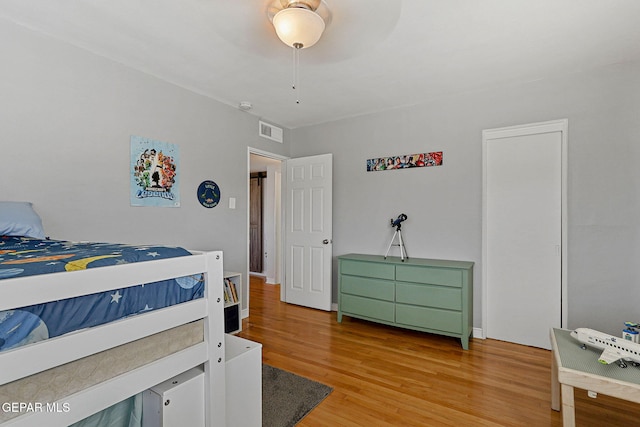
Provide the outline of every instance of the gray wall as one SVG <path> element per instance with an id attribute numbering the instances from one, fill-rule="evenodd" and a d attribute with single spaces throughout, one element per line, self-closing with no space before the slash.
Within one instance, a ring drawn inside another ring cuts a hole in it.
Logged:
<path id="1" fill-rule="evenodd" d="M 247 146 L 282 155 L 299 156 L 334 152 L 334 256 L 350 252 L 384 253 L 394 230 L 387 223 L 402 211 L 409 216 L 402 229 L 410 256 L 475 260 L 475 326 L 481 326 L 481 129 L 565 118 L 569 118 L 569 327 L 587 326 L 617 334 L 623 320 L 638 321 L 638 220 L 640 109 L 640 63 L 620 64 L 572 75 L 433 100 L 420 105 L 285 132 L 285 145 L 257 137 L 257 118 L 100 57 L 3 21 L 0 27 L 0 95 L 0 145 L 3 151 L 0 172 L 0 200 L 31 200 L 43 218 L 46 230 L 52 238 L 174 244 L 194 249 L 224 249 L 226 269 L 247 272 Z M 134 208 L 129 206 L 128 170 L 130 134 L 180 144 L 182 206 L 178 208 Z M 444 150 L 443 167 L 369 173 L 365 172 L 365 160 L 372 157 Z M 212 210 L 200 207 L 194 195 L 197 185 L 206 178 L 216 181 L 222 189 L 222 204 Z M 228 209 L 228 197 L 236 197 L 237 210 Z"/>
<path id="2" fill-rule="evenodd" d="M 404 211 L 409 218 L 403 225 L 403 235 L 409 256 L 475 261 L 474 326 L 481 327 L 482 154 L 481 131 L 485 129 L 565 118 L 569 119 L 568 202 L 568 257 L 569 327 L 591 327 L 618 334 L 624 321 L 639 321 L 638 296 L 640 273 L 636 267 L 640 243 L 638 198 L 640 185 L 640 143 L 640 63 L 626 63 L 561 77 L 437 99 L 420 105 L 293 130 L 291 156 L 296 157 L 330 152 L 334 154 L 334 256 L 352 252 L 384 254 L 393 233 L 388 220 Z M 444 150 L 444 166 L 395 171 L 366 172 L 365 162 L 367 158 Z M 544 152 L 538 158 L 531 161 L 544 161 Z M 334 267 L 334 290 L 337 283 Z"/>
<path id="3" fill-rule="evenodd" d="M 25 200 L 33 202 L 44 222 L 45 230 L 51 238 L 118 242 L 171 244 L 199 250 L 223 249 L 226 269 L 242 272 L 246 283 L 247 259 L 247 146 L 281 154 L 288 154 L 288 143 L 280 144 L 257 136 L 258 119 L 246 113 L 42 35 L 1 20 L 0 31 L 0 95 L 0 140 L 2 163 L 0 170 L 0 200 Z M 130 135 L 136 135 L 180 145 L 181 208 L 143 208 L 129 206 Z M 213 180 L 221 187 L 222 201 L 216 208 L 208 209 L 201 207 L 195 196 L 198 184 L 207 178 Z M 236 197 L 236 210 L 229 209 L 228 197 Z"/>

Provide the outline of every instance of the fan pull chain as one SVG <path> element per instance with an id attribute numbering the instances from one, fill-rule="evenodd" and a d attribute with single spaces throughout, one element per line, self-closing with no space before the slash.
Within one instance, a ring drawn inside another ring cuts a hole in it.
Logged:
<path id="1" fill-rule="evenodd" d="M 296 96 L 296 104 L 300 104 L 300 98 L 299 75 L 299 50 L 304 46 L 300 43 L 294 43 L 293 48 L 293 83 L 292 87 L 295 92 Z"/>

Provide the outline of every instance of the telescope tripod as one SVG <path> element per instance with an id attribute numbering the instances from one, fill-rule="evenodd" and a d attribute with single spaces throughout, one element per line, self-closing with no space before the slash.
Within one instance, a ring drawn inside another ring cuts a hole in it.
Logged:
<path id="1" fill-rule="evenodd" d="M 402 237 L 401 229 L 401 225 L 398 224 L 395 231 L 388 248 L 384 258 L 386 259 L 390 250 L 392 246 L 400 246 L 400 251 L 401 259 L 404 263 L 405 258 L 409 260 L 406 250 Z M 397 235 L 398 239 L 398 243 L 394 244 Z"/>

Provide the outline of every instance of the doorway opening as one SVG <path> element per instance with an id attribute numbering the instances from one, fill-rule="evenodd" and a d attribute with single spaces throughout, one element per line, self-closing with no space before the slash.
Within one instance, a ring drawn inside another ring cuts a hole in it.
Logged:
<path id="1" fill-rule="evenodd" d="M 281 193 L 282 171 L 282 162 L 287 158 L 282 156 L 249 147 L 248 152 L 248 236 L 247 249 L 248 255 L 247 276 L 247 295 L 249 295 L 250 275 L 262 276 L 267 284 L 278 284 L 282 282 L 282 247 L 283 243 L 282 234 L 282 197 Z"/>
<path id="2" fill-rule="evenodd" d="M 332 155 L 326 154 L 292 159 L 248 147 L 247 195 L 247 264 L 246 269 L 247 285 L 246 292 L 249 296 L 250 275 L 260 275 L 265 278 L 267 283 L 280 284 L 281 301 L 324 310 L 331 310 L 332 266 Z M 262 196 L 261 209 L 263 237 L 255 237 L 254 241 L 262 241 L 262 271 L 251 272 L 250 266 L 251 250 L 251 183 L 252 163 L 254 172 L 261 181 L 254 183 L 254 187 L 263 187 L 253 192 Z M 266 175 L 261 177 L 257 166 L 262 162 L 272 163 L 266 166 Z M 243 310 L 243 318 L 248 316 L 249 302 L 247 298 L 246 314 Z M 271 175 L 273 192 L 268 189 Z M 270 244 L 268 235 L 274 236 Z M 271 214 L 274 221 L 268 221 Z"/>

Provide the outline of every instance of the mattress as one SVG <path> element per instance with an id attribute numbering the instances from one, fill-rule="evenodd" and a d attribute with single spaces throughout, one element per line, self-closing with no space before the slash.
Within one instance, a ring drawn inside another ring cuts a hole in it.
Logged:
<path id="1" fill-rule="evenodd" d="M 7 384 L 0 387 L 0 402 L 54 402 L 81 391 L 158 360 L 204 341 L 204 322 L 200 320 L 183 325 L 74 361 Z M 21 415 L 18 413 L 0 411 L 0 423 Z"/>
<path id="2" fill-rule="evenodd" d="M 104 292 L 8 310 L 0 312 L 0 351 L 6 350 L 54 337 L 70 332 L 99 325 L 118 319 L 204 297 L 204 280 L 202 275 L 194 275 Z M 98 267 L 177 257 L 191 255 L 186 249 L 176 247 L 77 242 L 2 236 L 0 240 L 0 280 L 42 274 L 62 274 L 66 272 Z"/>

